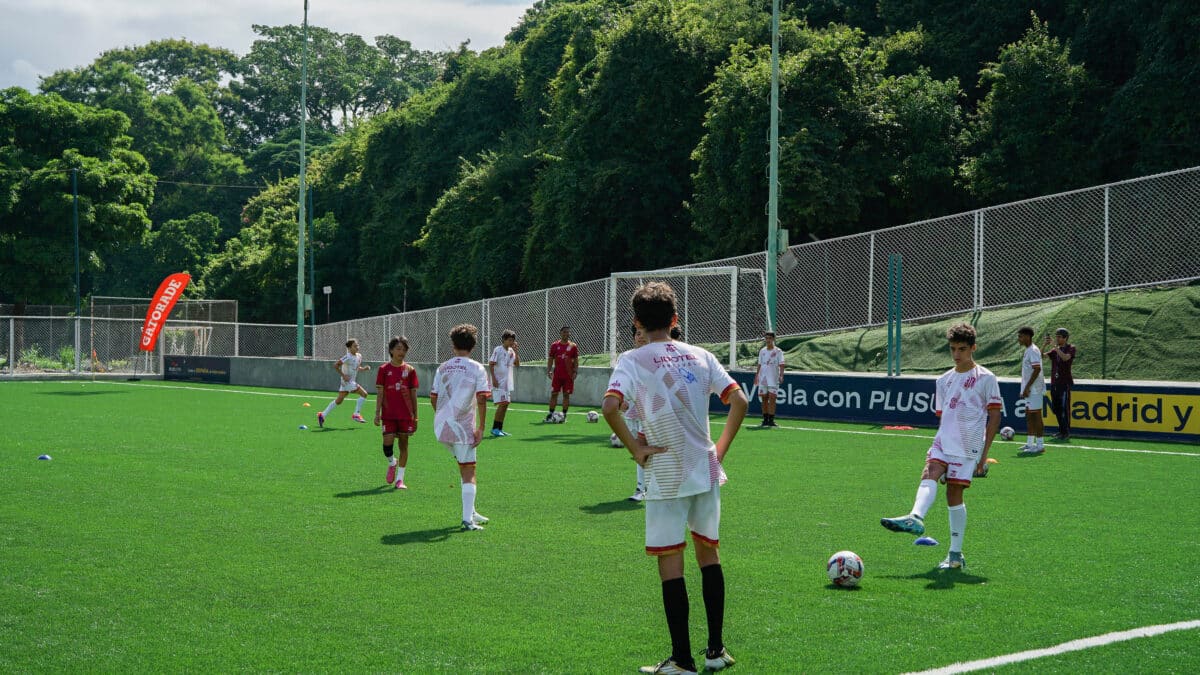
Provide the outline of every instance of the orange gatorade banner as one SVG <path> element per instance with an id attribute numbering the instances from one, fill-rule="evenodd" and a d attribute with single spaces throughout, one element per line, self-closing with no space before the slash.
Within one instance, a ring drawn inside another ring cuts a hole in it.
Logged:
<path id="1" fill-rule="evenodd" d="M 153 351 L 162 328 L 165 324 L 170 313 L 190 281 L 190 275 L 186 273 L 174 273 L 163 280 L 153 297 L 143 325 L 140 342 L 140 350 L 145 351 Z"/>

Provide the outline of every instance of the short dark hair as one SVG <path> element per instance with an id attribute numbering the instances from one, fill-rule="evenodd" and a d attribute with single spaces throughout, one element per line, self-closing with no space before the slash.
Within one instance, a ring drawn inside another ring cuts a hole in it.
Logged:
<path id="1" fill-rule="evenodd" d="M 358 342 L 359 341 L 355 338 L 351 338 L 347 340 L 345 344 L 346 348 L 350 348 L 350 347 Z"/>
<path id="2" fill-rule="evenodd" d="M 635 338 L 639 329 L 636 325 L 631 324 L 630 327 L 631 331 L 631 335 Z"/>
<path id="3" fill-rule="evenodd" d="M 454 348 L 465 351 L 469 351 L 473 350 L 476 344 L 478 331 L 474 325 L 467 323 L 457 325 L 450 331 L 449 335 Z"/>
<path id="4" fill-rule="evenodd" d="M 514 331 L 510 329 L 507 329 L 502 332 L 501 337 L 502 341 L 509 339 L 515 339 L 516 335 Z"/>
<path id="5" fill-rule="evenodd" d="M 669 328 L 676 313 L 676 295 L 670 285 L 664 282 L 650 282 L 638 288 L 631 297 L 631 304 L 636 318 L 647 331 L 663 330 Z"/>
<path id="6" fill-rule="evenodd" d="M 402 344 L 405 347 L 406 353 L 409 349 L 409 342 L 405 336 L 395 336 L 388 341 L 388 352 L 389 356 L 394 348 L 398 345 Z"/>
<path id="7" fill-rule="evenodd" d="M 1055 335 L 1065 338 L 1069 339 L 1070 333 L 1065 327 L 1061 327 L 1055 330 Z"/>
<path id="8" fill-rule="evenodd" d="M 946 336 L 948 342 L 964 344 L 970 346 L 976 344 L 976 331 L 974 327 L 966 323 L 953 324 L 947 331 Z"/>
<path id="9" fill-rule="evenodd" d="M 769 330 L 764 332 L 764 337 L 775 337 L 776 335 L 774 331 Z"/>
<path id="10" fill-rule="evenodd" d="M 1034 334 L 1034 329 L 1030 326 L 1023 326 L 1018 329 L 1018 335 L 1026 335 L 1032 338 Z"/>
<path id="11" fill-rule="evenodd" d="M 669 335 L 672 340 L 678 340 L 682 339 L 683 335 L 682 328 L 678 325 L 676 325 L 671 327 Z"/>
<path id="12" fill-rule="evenodd" d="M 560 333 L 564 331 L 569 331 L 570 329 L 570 327 L 565 325 L 560 328 Z"/>

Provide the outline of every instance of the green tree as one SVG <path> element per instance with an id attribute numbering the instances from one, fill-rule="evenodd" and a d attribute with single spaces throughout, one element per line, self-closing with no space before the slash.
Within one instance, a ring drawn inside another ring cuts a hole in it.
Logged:
<path id="1" fill-rule="evenodd" d="M 980 85 L 987 93 L 970 123 L 966 136 L 970 149 L 963 166 L 964 182 L 975 195 L 988 202 L 1017 200 L 1098 183 L 1100 161 L 1092 149 L 1102 109 L 1097 94 L 1098 88 L 1083 66 L 1072 62 L 1068 48 L 1049 34 L 1048 26 L 1034 15 L 1033 24 L 1022 39 L 1002 49 L 998 60 L 981 72 Z"/>
<path id="2" fill-rule="evenodd" d="M 72 169 L 78 170 L 80 260 L 86 274 L 96 272 L 110 253 L 139 241 L 151 224 L 146 212 L 154 196 L 154 179 L 144 158 L 130 148 L 129 119 L 120 113 L 68 102 L 56 95 L 32 95 L 19 87 L 0 91 L 0 194 L 5 196 L 0 202 L 0 295 L 16 303 L 66 303 L 73 297 L 72 267 L 63 263 L 73 259 L 72 206 Z"/>

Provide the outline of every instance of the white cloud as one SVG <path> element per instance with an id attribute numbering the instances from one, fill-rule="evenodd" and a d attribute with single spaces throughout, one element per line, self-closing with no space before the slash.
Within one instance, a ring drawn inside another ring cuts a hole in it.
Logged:
<path id="1" fill-rule="evenodd" d="M 0 89 L 15 85 L 36 90 L 38 75 L 88 64 L 107 49 L 138 45 L 164 38 L 184 38 L 245 54 L 255 38 L 251 24 L 299 24 L 303 16 L 303 0 L 200 0 L 169 2 L 154 0 L 0 0 Z M 419 49 L 449 50 L 468 38 L 476 51 L 500 44 L 534 0 L 309 0 L 309 23 L 339 32 L 359 34 L 369 41 L 377 35 L 390 34 L 410 41 Z"/>

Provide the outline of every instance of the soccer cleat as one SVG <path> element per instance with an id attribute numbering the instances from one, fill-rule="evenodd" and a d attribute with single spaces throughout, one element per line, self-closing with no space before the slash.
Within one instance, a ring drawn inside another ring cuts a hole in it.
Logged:
<path id="1" fill-rule="evenodd" d="M 407 489 L 407 485 L 404 483 L 403 479 L 395 480 L 395 488 L 401 490 Z"/>
<path id="2" fill-rule="evenodd" d="M 482 525 L 488 523 L 490 519 L 482 515 L 475 511 L 472 515 L 472 520 L 474 523 Z"/>
<path id="3" fill-rule="evenodd" d="M 317 416 L 319 427 L 323 427 L 325 419 L 325 414 L 322 412 L 317 412 Z"/>
<path id="4" fill-rule="evenodd" d="M 645 491 L 638 489 L 626 500 L 636 502 L 640 502 L 644 500 L 645 496 Z"/>
<path id="5" fill-rule="evenodd" d="M 503 437 L 507 437 L 511 435 L 507 432 L 502 431 L 504 430 L 499 430 L 499 432 L 498 436 Z"/>
<path id="6" fill-rule="evenodd" d="M 960 552 L 951 551 L 946 558 L 939 565 L 939 569 L 965 569 L 965 560 L 963 554 Z"/>
<path id="7" fill-rule="evenodd" d="M 356 413 L 352 414 L 352 420 L 359 423 L 365 423 L 366 421 L 364 417 L 360 413 Z"/>
<path id="8" fill-rule="evenodd" d="M 396 482 L 397 465 L 389 465 L 386 475 L 386 483 L 392 484 Z"/>
<path id="9" fill-rule="evenodd" d="M 1044 446 L 1036 446 L 1032 447 L 1027 445 L 1021 448 L 1018 454 L 1020 456 L 1034 456 L 1044 454 L 1045 450 Z"/>
<path id="10" fill-rule="evenodd" d="M 723 646 L 720 650 L 707 650 L 705 653 L 705 659 L 704 661 L 706 669 L 710 671 L 718 671 L 735 664 L 735 660 Z"/>
<path id="11" fill-rule="evenodd" d="M 462 531 L 481 531 L 485 529 L 482 526 L 474 522 L 462 521 L 461 526 Z"/>
<path id="12" fill-rule="evenodd" d="M 549 413 L 548 412 L 544 419 L 544 423 L 552 423 L 553 419 L 553 411 Z"/>
<path id="13" fill-rule="evenodd" d="M 925 531 L 923 520 L 914 514 L 892 518 L 881 518 L 881 525 L 890 530 L 898 532 L 905 532 L 919 535 L 923 535 Z"/>
<path id="14" fill-rule="evenodd" d="M 679 664 L 673 658 L 669 658 L 656 665 L 639 667 L 639 673 L 667 675 L 697 675 L 694 664 Z"/>
<path id="15" fill-rule="evenodd" d="M 497 428 L 493 428 L 490 433 L 491 433 L 491 436 L 496 437 L 501 437 L 504 435 L 502 431 L 501 430 Z"/>

